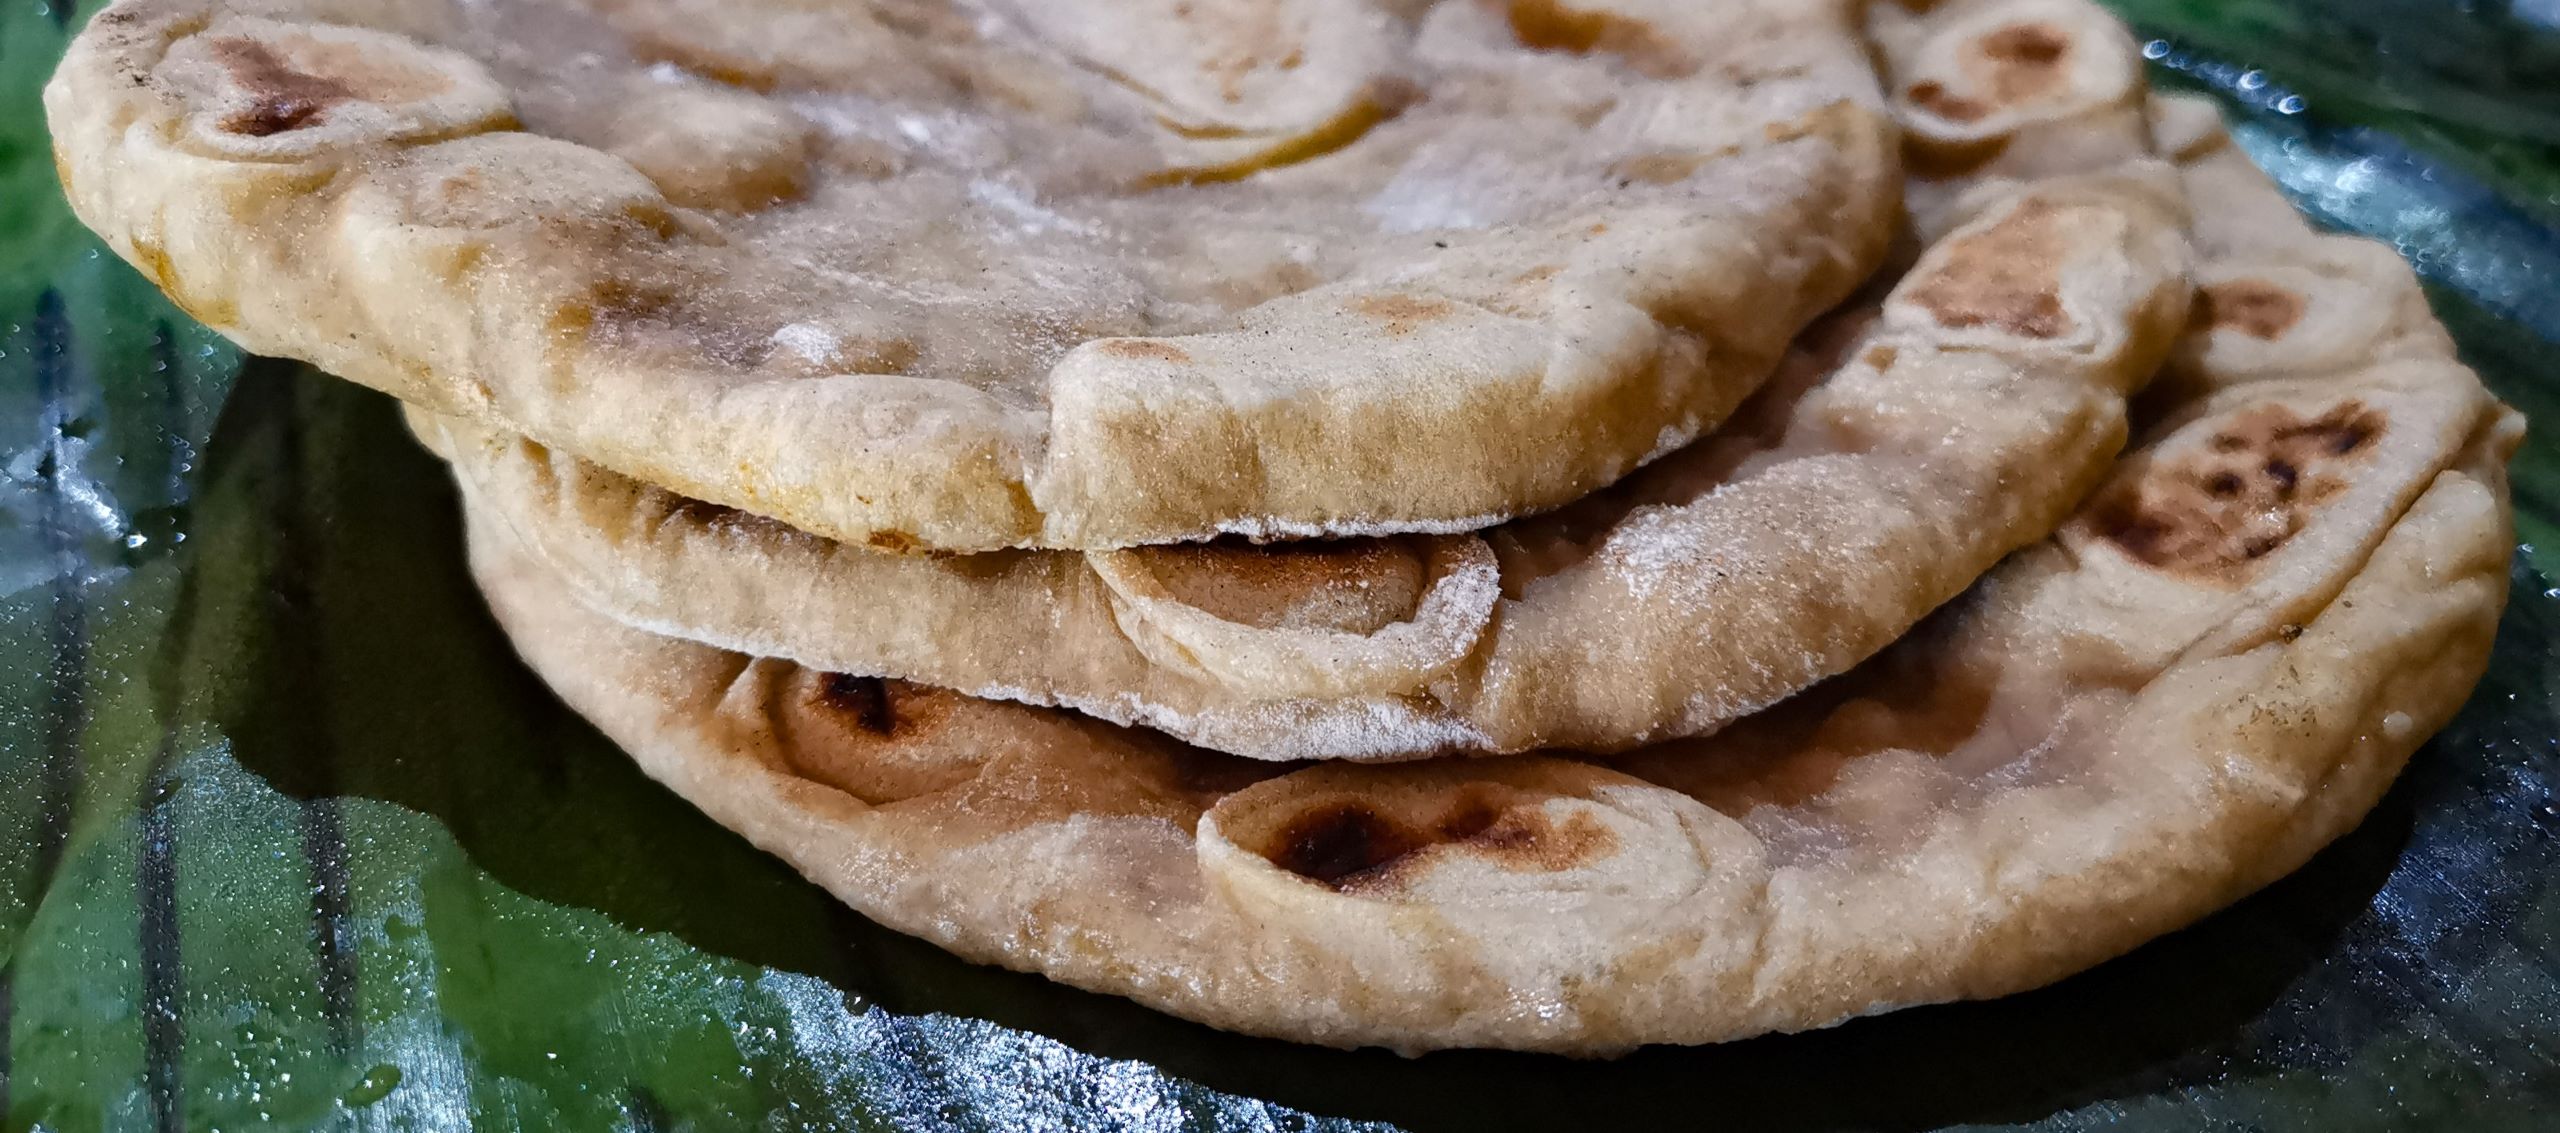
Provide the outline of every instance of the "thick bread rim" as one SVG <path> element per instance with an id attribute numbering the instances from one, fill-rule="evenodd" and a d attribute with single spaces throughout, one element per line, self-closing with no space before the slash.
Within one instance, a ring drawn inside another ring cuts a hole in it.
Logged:
<path id="1" fill-rule="evenodd" d="M 1282 697 L 1333 698 L 1401 694 L 1419 689 L 1461 663 L 1478 639 L 1501 594 L 1500 567 L 1490 547 L 1473 536 L 1444 536 L 1431 539 L 1423 562 L 1427 584 L 1410 616 L 1367 634 L 1338 631 L 1275 632 L 1230 621 L 1184 603 L 1161 581 L 1144 555 L 1128 552 L 1088 552 L 1087 564 L 1109 590 L 1115 624 L 1151 663 L 1228 687 L 1258 687 Z"/>

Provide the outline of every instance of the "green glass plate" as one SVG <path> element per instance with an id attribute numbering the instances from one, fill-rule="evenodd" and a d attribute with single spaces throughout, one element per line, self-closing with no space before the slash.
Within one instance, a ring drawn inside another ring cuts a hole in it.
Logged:
<path id="1" fill-rule="evenodd" d="M 1804 1035 L 1586 1064 L 1515 1055 L 1340 1053 L 1228 1036 L 1033 978 L 973 967 L 858 918 L 648 781 L 519 666 L 464 578 L 453 490 L 383 398 L 287 364 L 247 358 L 179 314 L 70 220 L 54 184 L 36 94 L 80 13 L 64 2 L 0 0 L 0 1019 L 0 1113 L 9 1129 L 944 1129 L 1725 1128 L 2533 1129 L 2560 1122 L 2560 732 L 2560 447 L 2538 437 L 2518 460 L 2525 540 L 2494 667 L 2475 699 L 2365 824 L 2295 876 L 2213 919 L 2051 989 L 1996 1002 L 1921 1009 Z M 2560 429 L 2560 0 L 2118 0 L 2147 31 L 2162 80 L 2215 90 L 2242 114 L 2241 141 L 2324 221 L 2391 239 L 2421 267 L 2471 360 L 2503 395 Z"/>

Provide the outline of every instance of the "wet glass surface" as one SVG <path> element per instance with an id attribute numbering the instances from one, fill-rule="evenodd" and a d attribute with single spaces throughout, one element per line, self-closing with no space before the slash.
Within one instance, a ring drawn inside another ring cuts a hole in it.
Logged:
<path id="1" fill-rule="evenodd" d="M 464 578 L 452 488 L 382 398 L 288 364 L 246 358 L 175 311 L 68 219 L 54 185 L 35 94 L 79 13 L 35 0 L 0 0 L 0 907 L 1 1085 L 8 1128 L 1104 1129 L 1549 1128 L 2519 1129 L 2548 1127 L 2560 1077 L 2560 761 L 2554 746 L 2560 631 L 2560 426 L 2542 431 L 2519 458 L 2516 588 L 2488 681 L 2367 822 L 2300 873 L 2217 917 L 2052 989 L 1997 1002 L 1915 1010 L 1822 1032 L 1591 1064 L 1503 1054 L 1346 1054 L 1228 1036 L 1039 980 L 970 966 L 855 917 L 654 785 L 522 671 Z M 2165 81 L 2212 89 L 2245 114 L 2240 139 L 2321 220 L 2392 240 L 2420 266 L 2472 363 L 2538 422 L 2560 422 L 2560 8 L 2544 0 L 2125 0 Z"/>

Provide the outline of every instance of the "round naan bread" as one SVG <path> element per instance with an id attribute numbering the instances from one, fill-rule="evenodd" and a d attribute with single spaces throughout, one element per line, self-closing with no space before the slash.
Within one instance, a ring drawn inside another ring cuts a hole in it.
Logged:
<path id="1" fill-rule="evenodd" d="M 1895 30 L 1916 45 L 1898 80 L 2032 33 L 2041 65 L 2108 81 L 1992 82 L 2023 93 L 1968 168 L 1920 183 L 1922 251 L 1896 286 L 1808 337 L 1765 390 L 1717 433 L 1568 508 L 1482 533 L 1256 546 L 1241 544 L 927 558 L 878 555 L 688 498 L 461 419 L 421 422 L 420 433 L 451 458 L 473 504 L 498 518 L 595 607 L 640 628 L 834 671 L 884 676 L 1150 725 L 1202 746 L 1258 758 L 1392 760 L 1452 751 L 1613 750 L 1714 729 L 1872 656 L 2014 549 L 2046 536 L 2092 488 L 2124 441 L 2127 397 L 2157 370 L 2188 314 L 2185 202 L 2173 168 L 2151 159 L 2135 45 L 2111 19 L 2082 3 L 1950 6 L 1944 26 L 1971 46 Z M 1906 108 L 1924 156 L 1935 117 Z"/>
<path id="2" fill-rule="evenodd" d="M 2504 467 L 2522 423 L 2482 388 L 2432 321 L 2343 315 L 2415 311 L 2416 279 L 2393 258 L 2308 229 L 2240 156 L 2180 104 L 2165 112 L 2196 193 L 2249 223 L 2202 226 L 2215 300 L 2189 334 L 2178 383 L 2136 449 L 2054 537 L 2015 556 L 1900 644 L 1851 673 L 1722 733 L 1605 759 L 1556 755 L 1290 768 L 1226 757 L 1067 714 L 762 659 L 644 632 L 592 611 L 483 512 L 472 512 L 472 556 L 498 615 L 535 671 L 670 787 L 875 919 L 953 950 L 1234 1030 L 1340 1046 L 1517 1048 L 1591 1055 L 1816 1027 L 1899 1006 L 2013 992 L 2055 980 L 2192 921 L 2285 874 L 2355 823 L 2482 675 L 2506 589 L 2513 538 Z"/>
<path id="3" fill-rule="evenodd" d="M 426 407 L 516 431 L 635 478 L 853 544 L 890 550 L 1097 549 L 1212 538 L 1467 530 L 1578 498 L 1702 434 L 1766 379 L 1795 333 L 1877 269 L 1899 213 L 1897 150 L 1853 0 L 1449 0 L 868 0 L 121 0 L 75 40 L 45 99 L 75 210 L 191 313 L 255 351 L 299 358 Z"/>

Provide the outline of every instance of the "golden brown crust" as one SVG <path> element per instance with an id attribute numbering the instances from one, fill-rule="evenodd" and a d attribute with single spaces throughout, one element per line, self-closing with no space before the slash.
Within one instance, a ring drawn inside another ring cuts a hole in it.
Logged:
<path id="1" fill-rule="evenodd" d="M 2093 524 L 2102 537 L 2152 568 L 2200 578 L 2237 579 L 2254 563 L 2278 550 L 2307 523 L 2307 515 L 2344 489 L 2356 464 L 2388 426 L 2386 414 L 2352 400 L 2334 405 L 2315 419 L 2306 419 L 2285 405 L 2268 405 L 2220 425 L 2204 447 L 2169 467 L 2154 461 L 2144 477 L 2123 485 L 2099 505 Z"/>
<path id="2" fill-rule="evenodd" d="M 2011 211 L 1999 224 L 1958 237 L 1945 247 L 1945 272 L 1908 292 L 1907 301 L 1928 311 L 1943 326 L 1960 330 L 1988 326 L 2024 338 L 2050 340 L 2074 330 L 2063 307 L 2058 269 L 2069 243 L 2061 227 L 2068 219 L 2043 201 Z"/>

